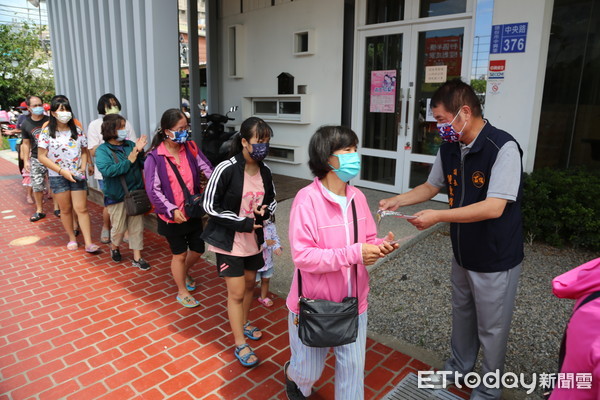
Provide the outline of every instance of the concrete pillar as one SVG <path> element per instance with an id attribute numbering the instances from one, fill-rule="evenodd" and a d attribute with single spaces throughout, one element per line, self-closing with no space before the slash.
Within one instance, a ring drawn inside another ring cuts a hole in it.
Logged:
<path id="1" fill-rule="evenodd" d="M 512 134 L 520 144 L 524 151 L 523 165 L 526 172 L 533 170 L 537 140 L 546 67 L 553 6 L 554 0 L 503 0 L 494 2 L 493 25 L 520 23 L 527 22 L 528 26 L 525 53 L 515 53 L 490 54 L 490 60 L 506 60 L 504 79 L 499 81 L 488 80 L 486 97 L 485 116 L 495 126 Z M 497 84 L 497 92 L 492 90 L 494 84 Z"/>

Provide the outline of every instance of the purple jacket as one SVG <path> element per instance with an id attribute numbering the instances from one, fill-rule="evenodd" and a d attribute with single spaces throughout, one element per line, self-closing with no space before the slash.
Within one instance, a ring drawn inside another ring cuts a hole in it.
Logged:
<path id="1" fill-rule="evenodd" d="M 175 202 L 175 197 L 170 182 L 165 157 L 158 154 L 158 148 L 156 148 L 147 154 L 144 167 L 145 188 L 151 203 L 153 204 L 155 213 L 163 216 L 172 221 L 174 211 L 178 206 Z M 185 146 L 186 154 L 190 167 L 194 183 L 193 194 L 201 193 L 201 181 L 199 173 L 201 170 L 208 180 L 213 169 L 210 163 L 193 142 L 188 142 Z M 181 189 L 178 183 L 174 189 L 179 191 Z"/>

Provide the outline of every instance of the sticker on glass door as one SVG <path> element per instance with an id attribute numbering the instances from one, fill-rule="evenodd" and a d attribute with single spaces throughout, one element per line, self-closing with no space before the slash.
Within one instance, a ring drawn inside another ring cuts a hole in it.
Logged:
<path id="1" fill-rule="evenodd" d="M 371 71 L 370 105 L 370 112 L 395 113 L 396 86 L 396 70 L 382 70 L 378 71 Z"/>

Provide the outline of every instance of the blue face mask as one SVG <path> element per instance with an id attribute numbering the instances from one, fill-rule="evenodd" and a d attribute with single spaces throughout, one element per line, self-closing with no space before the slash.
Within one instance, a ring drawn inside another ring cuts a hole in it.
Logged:
<path id="1" fill-rule="evenodd" d="M 467 121 L 466 120 L 460 132 L 457 132 L 452 125 L 460 113 L 460 108 L 453 120 L 449 123 L 438 123 L 437 128 L 442 139 L 443 140 L 451 143 L 458 142 L 461 136 L 466 125 Z"/>
<path id="2" fill-rule="evenodd" d="M 41 106 L 37 106 L 32 108 L 32 113 L 35 115 L 42 115 L 44 112 L 44 108 Z"/>
<path id="3" fill-rule="evenodd" d="M 337 157 L 340 165 L 338 169 L 332 168 L 332 169 L 336 174 L 343 182 L 347 182 L 354 178 L 359 174 L 360 170 L 361 163 L 359 154 L 356 152 L 352 152 L 354 153 L 334 154 L 333 156 Z"/>
<path id="4" fill-rule="evenodd" d="M 127 137 L 127 131 L 125 130 L 117 130 L 117 140 L 120 141 L 124 141 Z"/>
<path id="5" fill-rule="evenodd" d="M 185 130 L 175 131 L 169 130 L 174 134 L 174 138 L 170 138 L 173 142 L 181 144 L 183 144 L 187 141 L 189 137 L 189 133 L 188 131 L 184 129 Z"/>
<path id="6" fill-rule="evenodd" d="M 268 142 L 266 143 L 262 143 L 252 144 L 252 152 L 250 153 L 249 154 L 252 159 L 257 161 L 261 161 L 268 155 L 269 149 L 269 144 Z"/>

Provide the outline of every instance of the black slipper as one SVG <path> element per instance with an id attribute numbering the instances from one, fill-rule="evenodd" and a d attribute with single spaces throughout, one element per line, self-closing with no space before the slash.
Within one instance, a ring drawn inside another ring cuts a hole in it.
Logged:
<path id="1" fill-rule="evenodd" d="M 44 213 L 38 213 L 36 212 L 30 219 L 31 222 L 35 222 L 45 217 L 47 215 Z"/>
<path id="2" fill-rule="evenodd" d="M 56 210 L 54 210 L 54 214 L 56 217 L 60 217 L 60 210 L 58 209 Z"/>

